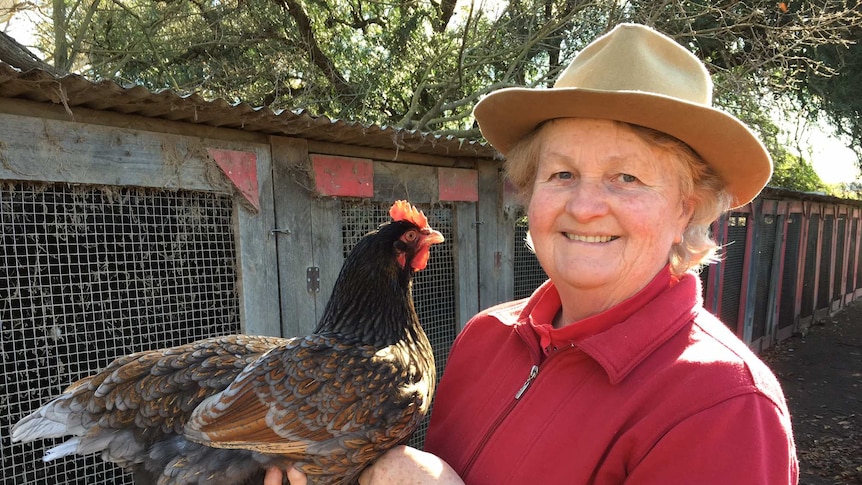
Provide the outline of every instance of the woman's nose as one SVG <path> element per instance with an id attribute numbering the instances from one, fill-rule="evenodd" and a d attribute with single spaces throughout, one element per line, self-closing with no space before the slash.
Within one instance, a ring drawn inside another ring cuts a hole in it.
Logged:
<path id="1" fill-rule="evenodd" d="M 577 220 L 582 221 L 587 221 L 594 218 L 603 216 L 608 213 L 608 194 L 600 180 L 598 181 L 587 179 L 582 179 L 575 183 L 571 188 L 566 206 L 566 210 Z"/>

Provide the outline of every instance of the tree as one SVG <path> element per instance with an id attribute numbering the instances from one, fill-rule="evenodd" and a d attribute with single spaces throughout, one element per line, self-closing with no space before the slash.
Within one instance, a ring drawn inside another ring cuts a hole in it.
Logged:
<path id="1" fill-rule="evenodd" d="M 822 192 L 827 193 L 831 192 L 829 187 L 825 185 L 810 165 L 804 159 L 784 151 L 783 155 L 777 158 L 773 157 L 775 168 L 774 174 L 770 182 L 770 186 L 785 188 L 805 192 Z"/>
<path id="2" fill-rule="evenodd" d="M 583 45 L 621 21 L 635 21 L 652 25 L 674 37 L 706 62 L 716 83 L 716 103 L 744 119 L 761 121 L 775 99 L 812 97 L 814 82 L 837 72 L 825 53 L 849 48 L 862 23 L 862 12 L 840 0 L 801 0 L 788 3 L 769 0 L 658 0 L 510 0 L 494 13 L 477 0 L 381 1 L 343 0 L 228 0 L 217 2 L 187 0 L 52 0 L 55 28 L 44 27 L 44 49 L 70 69 L 91 78 L 139 84 L 154 90 L 167 88 L 280 109 L 304 109 L 314 114 L 470 138 L 480 137 L 469 113 L 480 96 L 504 86 L 549 86 Z M 755 124 L 765 137 L 769 135 L 769 124 Z M 837 112 L 847 105 L 826 107 Z"/>
<path id="3" fill-rule="evenodd" d="M 806 73 L 800 73 L 800 82 L 806 88 L 798 93 L 798 101 L 809 118 L 816 121 L 821 114 L 828 118 L 837 135 L 851 140 L 848 146 L 854 149 L 860 158 L 860 168 L 862 168 L 862 97 L 859 92 L 862 81 L 862 26 L 857 25 L 852 28 L 850 38 L 853 44 L 825 45 L 814 49 L 811 56 L 829 70 L 829 76 L 813 76 Z M 862 8 L 857 1 L 855 8 Z"/>

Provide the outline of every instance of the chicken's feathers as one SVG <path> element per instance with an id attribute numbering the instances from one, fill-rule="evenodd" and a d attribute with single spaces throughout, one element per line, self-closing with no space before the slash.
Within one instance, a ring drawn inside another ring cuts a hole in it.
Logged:
<path id="1" fill-rule="evenodd" d="M 349 345 L 334 336 L 311 335 L 294 341 L 265 355 L 250 365 L 223 391 L 209 398 L 196 408 L 185 429 L 186 436 L 193 441 L 215 447 L 249 449 L 291 457 L 297 460 L 308 459 L 308 455 L 326 456 L 340 460 L 347 456 L 365 457 L 365 453 L 357 453 L 357 446 L 367 447 L 369 453 L 379 452 L 382 446 L 405 440 L 427 410 L 429 390 L 424 375 L 396 345 L 382 349 L 363 344 Z"/>

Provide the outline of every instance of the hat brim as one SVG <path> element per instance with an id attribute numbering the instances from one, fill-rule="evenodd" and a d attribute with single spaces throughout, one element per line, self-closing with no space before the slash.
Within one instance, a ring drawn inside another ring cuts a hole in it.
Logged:
<path id="1" fill-rule="evenodd" d="M 547 120 L 571 117 L 615 120 L 651 128 L 668 134 L 686 143 L 704 159 L 724 182 L 726 190 L 733 196 L 733 208 L 745 205 L 758 195 L 772 175 L 772 164 L 768 152 L 756 136 L 738 119 L 720 110 L 666 96 L 636 91 L 606 91 L 576 88 L 533 89 L 522 88 L 506 88 L 492 93 L 481 100 L 474 109 L 474 115 L 486 140 L 505 156 L 516 142 Z"/>

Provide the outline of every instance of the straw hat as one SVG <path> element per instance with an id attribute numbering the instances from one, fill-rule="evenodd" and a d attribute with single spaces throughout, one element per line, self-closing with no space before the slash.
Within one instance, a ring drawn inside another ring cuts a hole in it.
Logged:
<path id="1" fill-rule="evenodd" d="M 475 106 L 474 115 L 486 140 L 505 156 L 512 145 L 546 120 L 569 117 L 610 119 L 648 127 L 668 134 L 686 143 L 700 155 L 724 181 L 736 207 L 744 205 L 756 197 L 771 177 L 772 163 L 769 154 L 756 136 L 738 118 L 712 107 L 712 81 L 703 64 L 689 51 L 670 38 L 646 26 L 635 24 L 620 24 L 607 34 L 590 43 L 576 56 L 551 89 L 505 88 L 489 94 Z"/>

